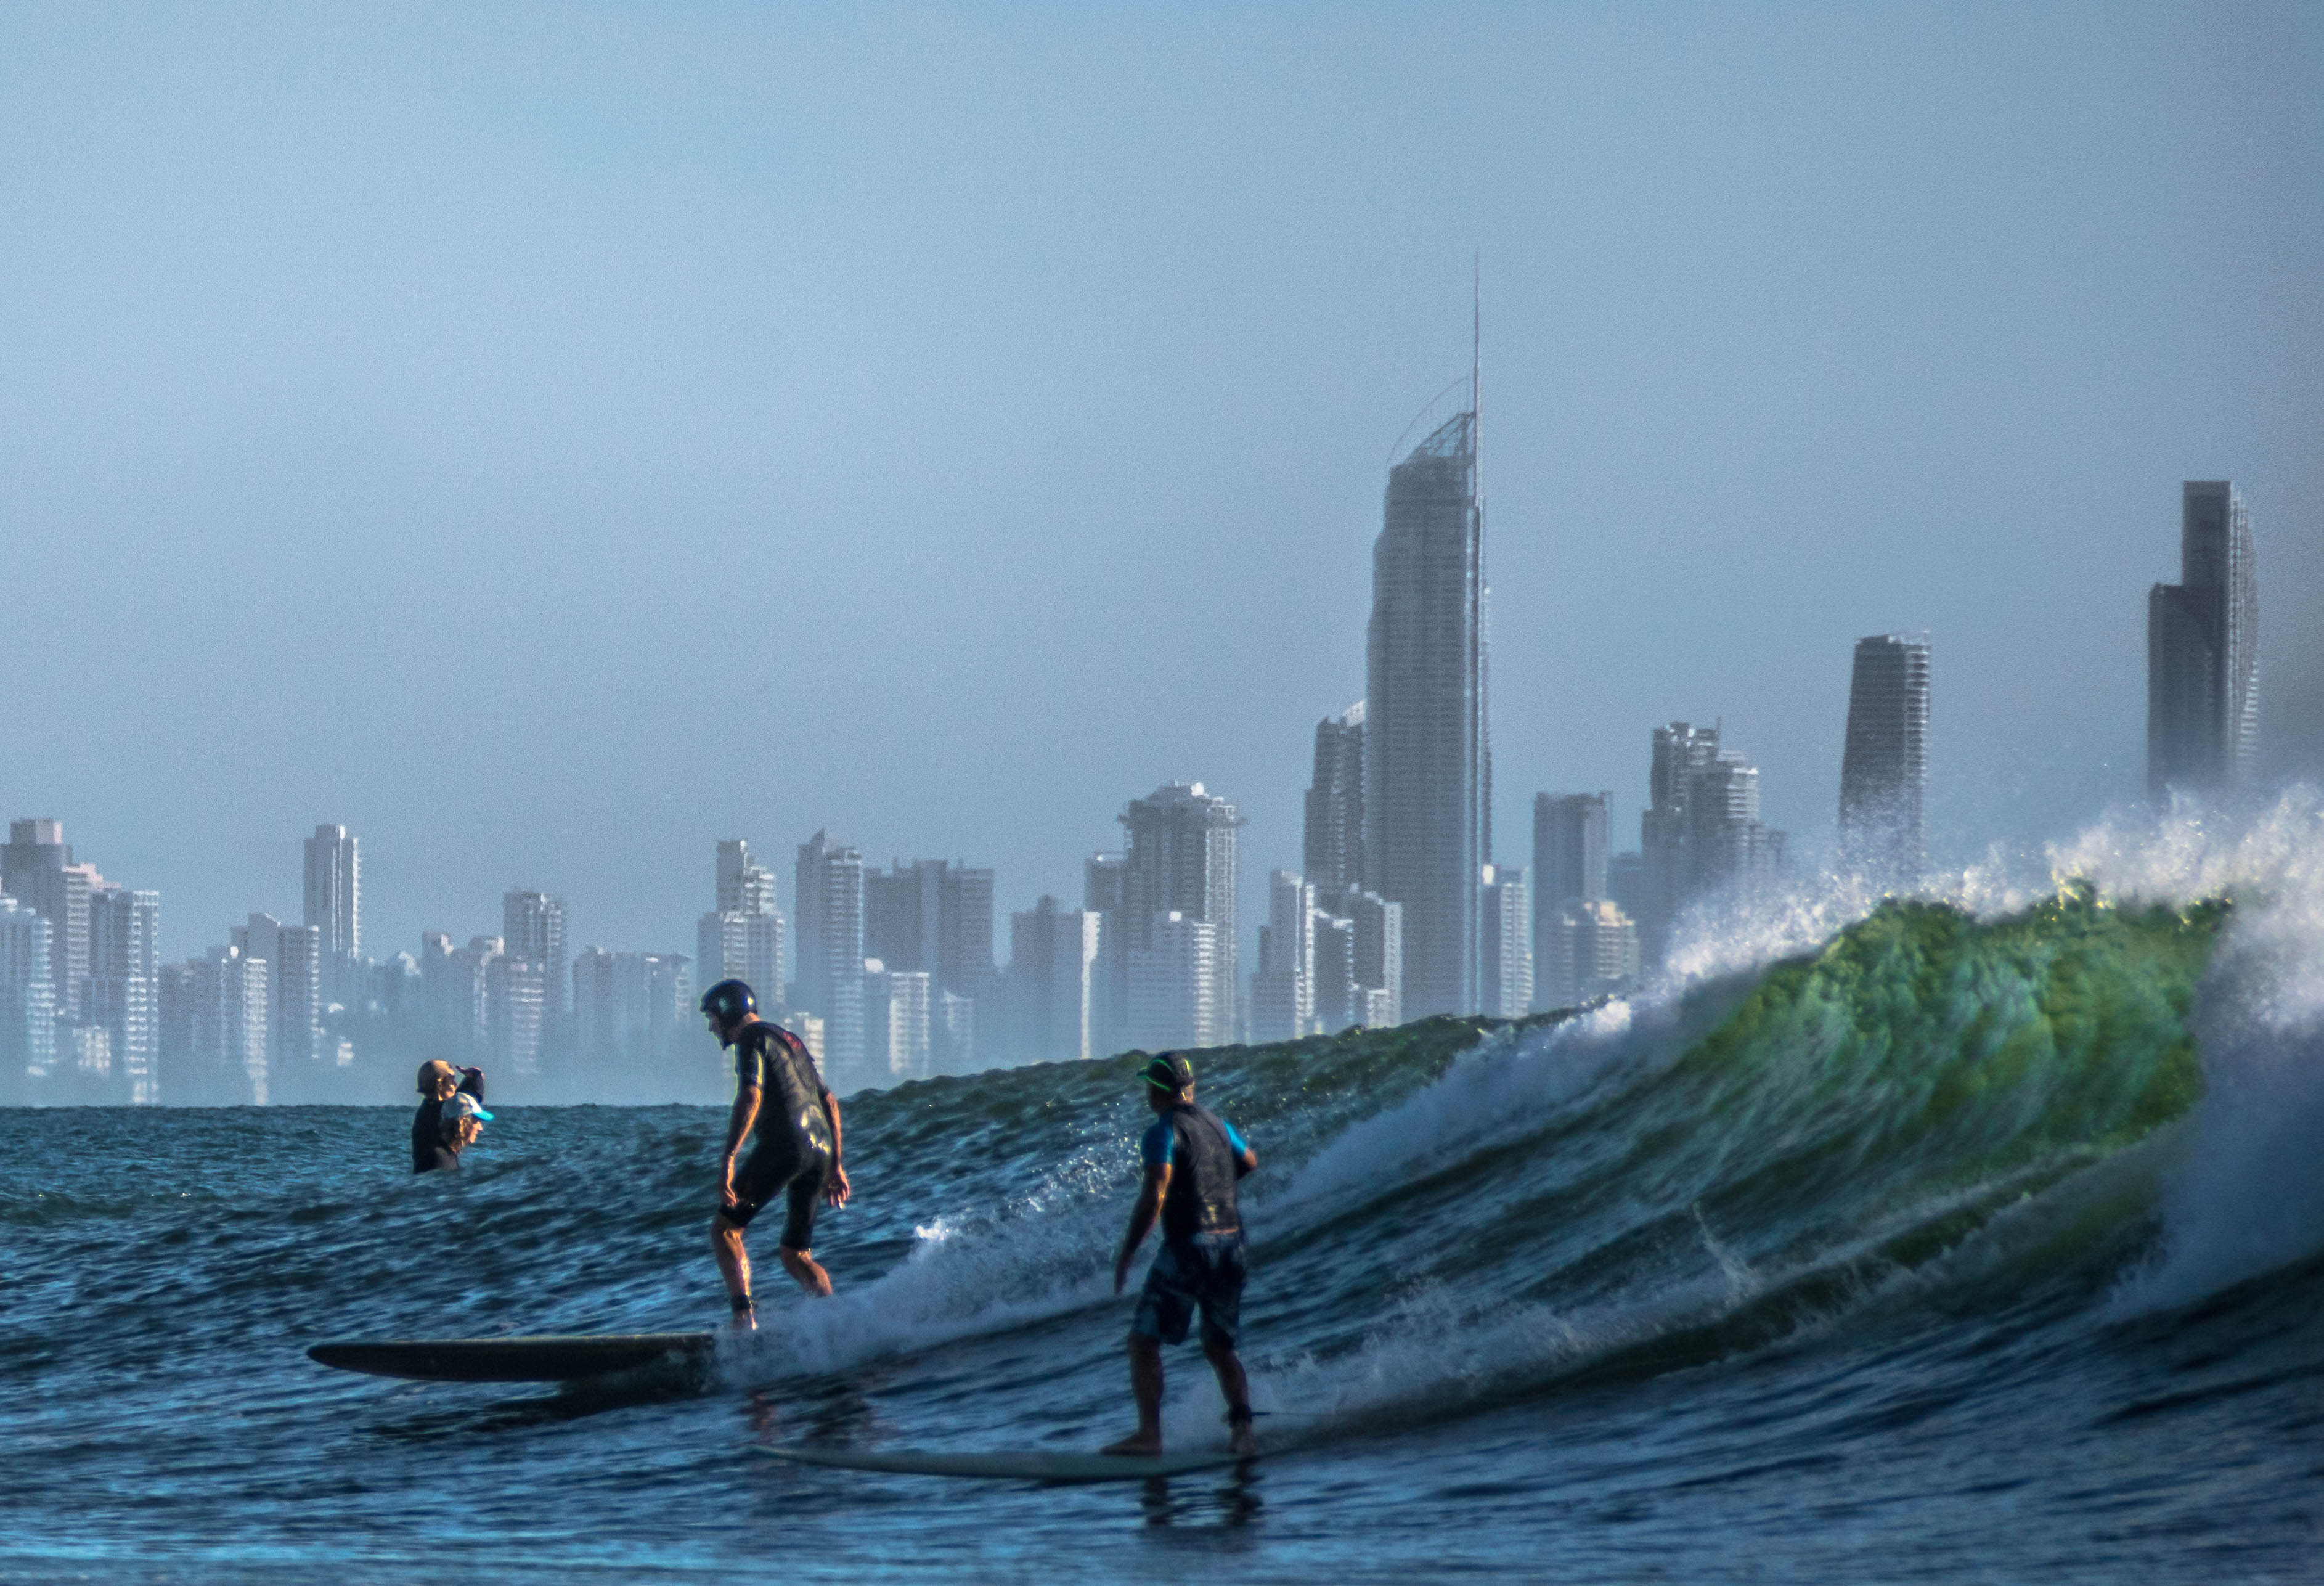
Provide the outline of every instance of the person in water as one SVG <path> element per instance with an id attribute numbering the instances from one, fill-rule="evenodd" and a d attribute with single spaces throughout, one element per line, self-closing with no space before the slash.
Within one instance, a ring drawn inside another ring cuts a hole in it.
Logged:
<path id="1" fill-rule="evenodd" d="M 787 1216 L 777 1256 L 786 1271 L 811 1296 L 829 1296 L 833 1286 L 827 1272 L 812 1259 L 813 1227 L 819 1203 L 844 1206 L 851 1190 L 842 1162 L 841 1111 L 798 1036 L 759 1017 L 751 987 L 730 978 L 706 990 L 699 1003 L 712 1033 L 735 1054 L 737 1088 L 719 1168 L 719 1204 L 710 1225 L 712 1245 L 728 1291 L 735 1325 L 755 1327 L 745 1230 L 762 1207 L 780 1193 L 787 1197 Z M 736 1154 L 756 1127 L 756 1143 L 749 1157 L 737 1171 Z"/>
<path id="2" fill-rule="evenodd" d="M 493 1120 L 493 1114 L 484 1110 L 474 1096 L 457 1091 L 441 1103 L 439 1137 L 430 1166 L 435 1168 L 458 1168 L 460 1154 L 480 1137 L 482 1123 Z"/>
<path id="3" fill-rule="evenodd" d="M 412 1122 L 411 1143 L 414 1173 L 423 1173 L 441 1166 L 456 1166 L 457 1146 L 453 1148 L 450 1161 L 438 1156 L 445 1147 L 444 1119 L 445 1102 L 456 1094 L 473 1098 L 484 1120 L 490 1120 L 491 1114 L 480 1112 L 484 1094 L 484 1074 L 476 1067 L 456 1069 L 447 1062 L 437 1060 L 421 1065 L 418 1077 L 418 1091 L 422 1098 Z"/>
<path id="4" fill-rule="evenodd" d="M 1164 1053 L 1149 1060 L 1139 1071 L 1147 1099 L 1158 1118 L 1142 1139 L 1144 1177 L 1114 1268 L 1114 1293 L 1121 1294 L 1135 1253 L 1159 1215 L 1163 1242 L 1148 1271 L 1128 1338 L 1130 1377 L 1139 1422 L 1137 1433 L 1102 1450 L 1106 1454 L 1154 1455 L 1162 1452 L 1160 1415 L 1164 1382 L 1161 1345 L 1185 1342 L 1194 1314 L 1200 1312 L 1202 1345 L 1224 1397 L 1233 1452 L 1256 1452 L 1246 1375 L 1237 1354 L 1240 1303 L 1245 1280 L 1245 1251 L 1237 1203 L 1237 1183 L 1258 1166 L 1258 1157 L 1232 1125 L 1195 1103 L 1193 1066 L 1182 1054 Z"/>

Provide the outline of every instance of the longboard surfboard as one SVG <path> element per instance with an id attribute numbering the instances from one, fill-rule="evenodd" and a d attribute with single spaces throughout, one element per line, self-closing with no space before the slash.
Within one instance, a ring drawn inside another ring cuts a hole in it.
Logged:
<path id="1" fill-rule="evenodd" d="M 1221 1450 L 1180 1452 L 1151 1457 L 1021 1451 L 953 1452 L 915 1449 L 863 1450 L 808 1445 L 756 1446 L 761 1453 L 791 1462 L 840 1469 L 957 1478 L 1076 1482 L 1142 1480 L 1189 1473 L 1238 1464 L 1257 1455 L 1238 1455 Z"/>
<path id="2" fill-rule="evenodd" d="M 572 1381 L 670 1360 L 691 1363 L 706 1358 L 715 1351 L 715 1334 L 705 1332 L 539 1335 L 431 1340 L 332 1341 L 311 1346 L 309 1357 L 325 1366 L 382 1376 L 431 1381 L 459 1382 Z"/>

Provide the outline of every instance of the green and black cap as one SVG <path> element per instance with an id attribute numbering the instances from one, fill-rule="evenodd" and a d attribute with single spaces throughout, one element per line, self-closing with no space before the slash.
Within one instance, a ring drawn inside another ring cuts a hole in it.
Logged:
<path id="1" fill-rule="evenodd" d="M 1140 1069 L 1140 1076 L 1149 1087 L 1175 1094 L 1195 1083 L 1192 1065 L 1182 1054 L 1167 1052 L 1155 1056 Z"/>

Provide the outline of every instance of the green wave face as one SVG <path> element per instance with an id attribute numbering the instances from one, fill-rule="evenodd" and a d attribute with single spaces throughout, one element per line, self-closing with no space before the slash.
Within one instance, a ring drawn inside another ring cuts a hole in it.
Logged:
<path id="1" fill-rule="evenodd" d="M 1254 1272 L 1247 1316 L 1260 1373 L 1285 1372 L 1283 1397 L 1349 1417 L 1455 1413 L 1453 1406 L 1606 1378 L 1649 1376 L 1778 1342 L 1915 1280 L 1921 1303 L 2007 1305 L 2064 1276 L 2084 1292 L 2106 1283 L 2148 1227 L 2155 1191 L 2135 1146 L 2195 1104 L 2203 1081 L 2186 1019 L 2227 909 L 2123 911 L 2078 890 L 2018 916 L 1984 921 L 1937 904 L 1890 904 L 1808 955 L 1664 1001 L 1520 1022 L 1433 1019 L 1400 1028 L 1194 1054 L 1200 1099 L 1239 1122 L 1265 1164 L 1245 1190 Z M 1127 1057 L 914 1084 L 849 1101 L 849 1141 L 865 1204 L 915 1208 L 894 1234 L 859 1251 L 885 1271 L 843 1306 L 797 1319 L 799 1367 L 832 1369 L 879 1351 L 1102 1306 L 1148 1111 Z"/>
<path id="2" fill-rule="evenodd" d="M 2186 1019 L 2226 910 L 2223 904 L 2126 914 L 2078 890 L 2018 917 L 1985 923 L 1939 904 L 1891 904 L 1835 938 L 1820 954 L 1773 967 L 1733 1014 L 1673 1071 L 1664 1105 L 1696 1121 L 1684 1134 L 1732 1153 L 1728 1169 L 1702 1186 L 1723 1209 L 1753 1224 L 1813 1217 L 1819 1205 L 1905 1204 L 2006 1177 L 2052 1176 L 2126 1145 L 2188 1111 L 2201 1095 L 2202 1074 Z"/>

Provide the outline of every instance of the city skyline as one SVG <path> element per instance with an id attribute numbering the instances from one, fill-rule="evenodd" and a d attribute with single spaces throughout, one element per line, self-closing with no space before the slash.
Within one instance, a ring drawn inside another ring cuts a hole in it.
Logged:
<path id="1" fill-rule="evenodd" d="M 330 821 L 363 835 L 366 954 L 494 931 L 510 888 L 564 898 L 581 940 L 689 953 L 705 902 L 688 880 L 700 844 L 749 831 L 779 853 L 820 825 L 880 856 L 966 853 L 996 874 L 996 911 L 1073 900 L 1126 792 L 1179 779 L 1230 789 L 1250 822 L 1240 911 L 1247 958 L 1272 868 L 1297 865 L 1306 733 L 1358 696 L 1384 465 L 1416 402 L 1469 363 L 1477 252 L 1491 339 L 1496 859 L 1517 863 L 1535 792 L 1610 788 L 1616 850 L 1628 851 L 1653 722 L 1715 720 L 1761 770 L 1762 820 L 1812 856 L 1832 841 L 1848 678 L 1831 658 L 1865 632 L 1931 631 L 1946 658 L 1943 748 L 1928 790 L 1932 864 L 2050 835 L 2144 790 L 2145 681 L 2122 604 L 2181 571 L 2166 530 L 2182 479 L 2235 479 L 2265 570 L 2264 781 L 2323 744 L 2324 468 L 2305 439 L 2319 405 L 2313 42 L 2295 15 L 2070 8 L 1943 28 L 1715 14 L 1700 53 L 1655 19 L 1495 18 L 1421 38 L 1357 17 L 1330 26 L 1342 78 L 1400 106 L 1410 81 L 1459 81 L 1431 118 L 1372 115 L 1304 70 L 1319 24 L 1245 19 L 1241 60 L 1281 93 L 1244 93 L 1198 32 L 1164 19 L 1058 21 L 1035 38 L 936 30 L 1009 92 L 936 118 L 923 49 L 905 50 L 860 105 L 823 97 L 815 69 L 874 46 L 777 21 L 695 15 L 575 26 L 576 52 L 543 64 L 512 26 L 419 34 L 276 22 L 279 47 L 315 68 L 283 95 L 166 64 L 250 36 L 249 17 L 152 20 L 132 39 L 91 15 L 25 21 L 0 124 L 25 186 L 0 249 L 25 291 L 0 507 L 13 540 L 7 807 L 63 819 L 109 874 L 159 894 L 162 958 L 200 954 L 253 912 L 300 923 L 302 872 L 282 837 Z M 808 87 L 779 104 L 723 75 L 723 62 L 797 63 Z M 1025 117 L 1048 93 L 1078 159 L 1035 157 Z M 961 191 L 933 177 L 963 147 L 992 185 Z M 1172 132 L 1190 114 L 1215 130 L 1208 153 Z"/>

